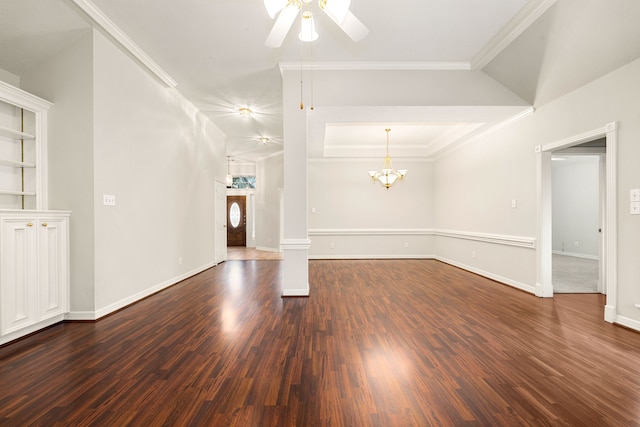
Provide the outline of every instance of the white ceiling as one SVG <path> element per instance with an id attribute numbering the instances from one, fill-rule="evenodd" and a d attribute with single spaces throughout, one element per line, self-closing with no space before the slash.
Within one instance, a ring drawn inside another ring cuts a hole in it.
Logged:
<path id="1" fill-rule="evenodd" d="M 177 88 L 227 134 L 227 152 L 239 160 L 254 160 L 282 150 L 282 81 L 279 63 L 300 63 L 315 65 L 314 96 L 317 107 L 310 122 L 309 156 L 314 157 L 354 157 L 377 156 L 384 152 L 386 126 L 391 128 L 392 156 L 433 156 L 475 134 L 554 98 L 640 56 L 640 2 L 633 0 L 460 0 L 351 0 L 351 10 L 370 30 L 368 37 L 356 44 L 322 13 L 315 13 L 319 40 L 303 47 L 293 29 L 278 50 L 263 45 L 273 23 L 259 0 L 93 0 L 94 4 L 177 83 Z M 73 42 L 90 25 L 77 14 L 76 0 L 0 0 L 0 68 L 19 75 Z M 385 79 L 369 82 L 354 70 L 392 70 Z M 322 69 L 334 70 L 331 88 L 342 88 L 331 94 L 322 83 Z M 254 110 L 254 116 L 248 119 L 240 117 L 236 110 L 244 105 Z M 274 139 L 265 145 L 255 140 L 262 135 Z M 407 79 L 397 77 L 402 70 L 409 70 Z M 354 95 L 363 80 L 359 99 Z"/>

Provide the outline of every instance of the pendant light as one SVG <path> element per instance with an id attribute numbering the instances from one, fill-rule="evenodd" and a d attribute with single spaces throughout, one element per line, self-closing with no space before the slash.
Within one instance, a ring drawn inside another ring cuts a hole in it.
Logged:
<path id="1" fill-rule="evenodd" d="M 230 173 L 230 159 L 228 155 L 227 157 L 227 161 L 228 165 L 227 166 L 226 185 L 227 188 L 231 188 L 233 184 L 233 177 Z"/>
<path id="2" fill-rule="evenodd" d="M 387 134 L 386 151 L 386 156 L 384 160 L 383 168 L 379 171 L 373 170 L 368 171 L 371 178 L 374 183 L 377 182 L 387 189 L 394 185 L 396 182 L 404 180 L 408 170 L 404 169 L 394 170 L 392 166 L 391 159 L 389 155 L 389 135 L 390 129 L 385 129 Z"/>

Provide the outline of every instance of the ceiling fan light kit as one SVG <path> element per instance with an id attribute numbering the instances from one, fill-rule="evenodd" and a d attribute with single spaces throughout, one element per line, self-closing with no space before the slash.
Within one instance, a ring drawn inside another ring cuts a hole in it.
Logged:
<path id="1" fill-rule="evenodd" d="M 280 47 L 286 36 L 289 32 L 299 12 L 304 8 L 302 15 L 301 30 L 299 34 L 299 40 L 306 42 L 315 41 L 318 37 L 311 8 L 313 0 L 263 0 L 266 11 L 272 19 L 277 18 L 265 42 L 266 46 L 274 48 Z M 334 22 L 354 41 L 359 41 L 365 38 L 369 31 L 350 10 L 350 0 L 318 0 L 319 7 Z"/>
<path id="2" fill-rule="evenodd" d="M 311 42 L 316 40 L 319 36 L 315 29 L 315 25 L 313 19 L 313 15 L 311 11 L 307 10 L 302 14 L 301 30 L 298 36 L 301 41 L 306 42 Z"/>

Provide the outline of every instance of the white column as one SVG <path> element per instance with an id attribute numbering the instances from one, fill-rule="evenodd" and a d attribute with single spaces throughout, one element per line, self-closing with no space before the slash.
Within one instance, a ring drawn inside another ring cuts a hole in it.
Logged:
<path id="1" fill-rule="evenodd" d="M 307 109 L 300 109 L 300 72 L 283 70 L 283 120 L 284 156 L 284 237 L 281 243 L 284 257 L 284 280 L 282 296 L 309 296 L 308 269 L 308 254 L 310 243 L 308 236 L 307 197 Z"/>
<path id="2" fill-rule="evenodd" d="M 553 297 L 552 272 L 552 231 L 551 227 L 552 219 L 551 192 L 552 187 L 551 180 L 551 152 L 542 151 L 542 147 L 536 146 L 537 180 L 537 242 L 536 240 L 537 276 L 535 294 L 539 297 Z"/>

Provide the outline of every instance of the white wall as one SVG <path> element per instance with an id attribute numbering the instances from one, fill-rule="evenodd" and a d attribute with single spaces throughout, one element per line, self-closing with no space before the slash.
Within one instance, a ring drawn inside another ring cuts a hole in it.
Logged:
<path id="1" fill-rule="evenodd" d="M 223 134 L 176 91 L 167 88 L 97 31 L 91 31 L 78 42 L 46 64 L 23 77 L 23 88 L 54 102 L 49 120 L 50 208 L 71 210 L 71 317 L 76 318 L 96 318 L 120 308 L 214 264 L 215 220 L 215 180 L 224 181 L 226 173 L 225 142 Z M 103 194 L 116 195 L 116 207 L 102 206 Z"/>
<path id="2" fill-rule="evenodd" d="M 384 158 L 361 160 L 310 160 L 308 165 L 309 177 L 309 232 L 311 240 L 310 258 L 344 258 L 425 257 L 432 254 L 433 166 L 432 162 L 409 159 L 392 158 L 394 168 L 409 169 L 406 179 L 387 189 L 372 182 L 367 170 L 380 170 Z"/>
<path id="3" fill-rule="evenodd" d="M 553 213 L 552 224 L 552 248 L 554 252 L 597 259 L 599 251 L 600 240 L 599 195 L 599 156 L 563 156 L 564 161 L 552 161 L 552 209 Z"/>
<path id="4" fill-rule="evenodd" d="M 178 93 L 165 87 L 98 32 L 94 32 L 93 56 L 94 64 L 94 144 L 96 264 L 96 309 L 108 311 L 135 296 L 145 294 L 190 272 L 198 271 L 214 264 L 215 179 L 224 180 L 226 173 L 225 145 L 222 133 Z M 116 195 L 116 207 L 102 206 L 102 194 Z"/>
<path id="5" fill-rule="evenodd" d="M 637 160 L 640 156 L 640 77 L 640 59 L 598 80 L 536 110 L 534 114 L 498 131 L 477 138 L 438 159 L 435 169 L 436 207 L 436 227 L 510 236 L 532 237 L 536 235 L 536 146 L 558 141 L 604 127 L 607 123 L 618 122 L 618 245 L 617 249 L 618 257 L 618 315 L 640 326 L 640 311 L 634 305 L 640 302 L 640 265 L 637 261 L 640 257 L 640 216 L 629 215 L 628 190 L 640 186 L 640 170 L 637 166 Z M 437 252 L 459 263 L 530 286 L 535 286 L 535 250 L 513 246 L 480 243 L 476 259 L 469 257 L 469 240 L 439 237 Z M 511 199 L 517 199 L 517 208 L 511 208 Z"/>
<path id="6" fill-rule="evenodd" d="M 244 162 L 240 161 L 231 160 L 228 164 L 228 168 L 230 172 L 233 176 L 255 176 L 256 172 L 256 167 L 255 163 Z"/>
<path id="7" fill-rule="evenodd" d="M 280 251 L 281 225 L 281 208 L 280 203 L 284 181 L 283 172 L 283 153 L 256 161 L 256 215 L 255 219 L 256 229 L 256 239 L 255 244 L 257 248 L 275 251 Z"/>
<path id="8" fill-rule="evenodd" d="M 93 121 L 92 32 L 88 29 L 85 35 L 66 49 L 22 76 L 22 88 L 54 103 L 49 111 L 48 122 L 48 149 L 49 209 L 72 210 L 70 225 L 70 246 L 71 268 L 70 275 L 71 293 L 71 307 L 74 312 L 93 312 L 95 308 L 94 267 L 95 242 L 94 235 L 93 144 Z"/>

